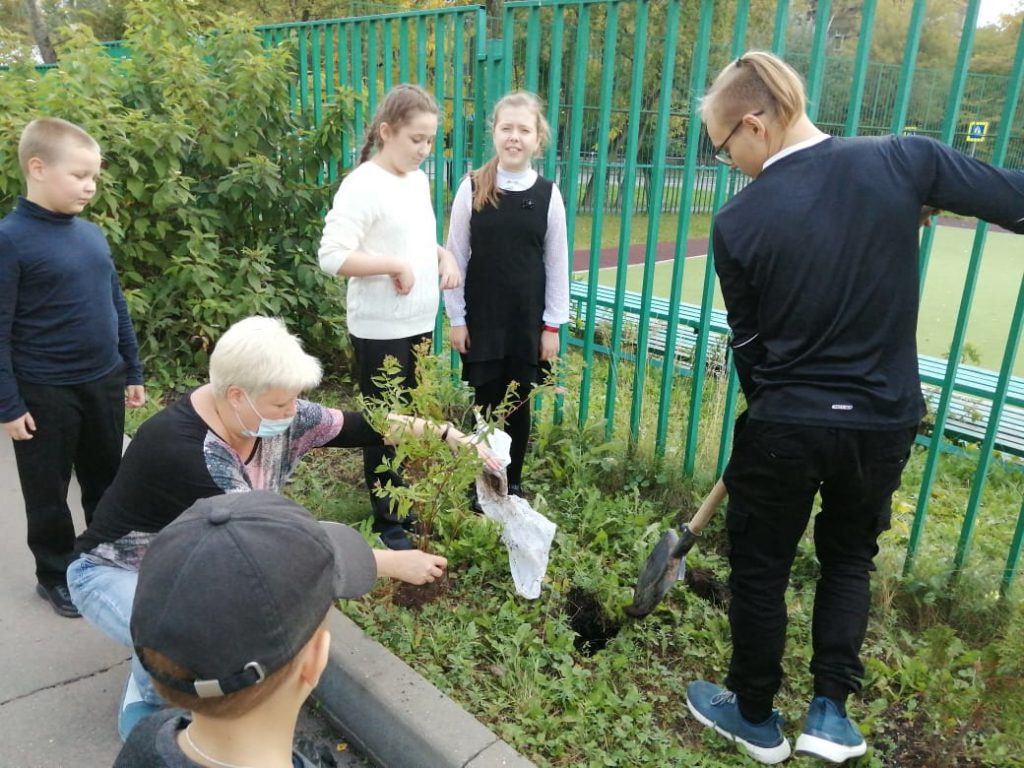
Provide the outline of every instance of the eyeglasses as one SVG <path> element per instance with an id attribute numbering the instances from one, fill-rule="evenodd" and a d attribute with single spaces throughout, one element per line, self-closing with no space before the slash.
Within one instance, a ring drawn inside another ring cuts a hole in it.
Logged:
<path id="1" fill-rule="evenodd" d="M 744 115 L 734 126 L 720 146 L 716 147 L 713 146 L 715 160 L 726 165 L 733 165 L 733 161 L 730 153 L 726 148 L 727 144 L 743 124 L 744 119 L 748 115 Z M 759 116 L 763 114 L 764 110 L 759 110 L 749 114 L 752 116 Z"/>

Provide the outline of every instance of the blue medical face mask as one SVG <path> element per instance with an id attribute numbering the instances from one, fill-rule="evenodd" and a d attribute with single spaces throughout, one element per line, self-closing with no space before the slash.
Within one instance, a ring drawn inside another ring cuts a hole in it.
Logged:
<path id="1" fill-rule="evenodd" d="M 263 417 L 255 407 L 248 395 L 243 391 L 246 399 L 253 411 L 261 419 L 258 428 L 254 431 L 246 428 L 238 415 L 236 410 L 235 415 L 242 427 L 241 432 L 246 437 L 272 438 L 284 434 L 288 430 L 294 419 L 294 415 L 292 416 L 280 419 L 268 419 Z"/>

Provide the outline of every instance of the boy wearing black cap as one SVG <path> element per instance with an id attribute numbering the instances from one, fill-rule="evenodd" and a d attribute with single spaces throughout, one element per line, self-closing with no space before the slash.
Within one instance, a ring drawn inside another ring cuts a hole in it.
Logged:
<path id="1" fill-rule="evenodd" d="M 357 597 L 370 591 L 378 575 L 373 552 L 357 532 L 339 523 L 317 522 L 306 510 L 272 491 L 255 491 L 202 499 L 154 537 L 140 568 L 131 621 L 131 631 L 136 653 L 161 696 L 187 711 L 167 709 L 142 721 L 130 735 L 116 761 L 115 768 L 250 766 L 254 768 L 305 767 L 309 762 L 291 748 L 299 708 L 316 685 L 327 662 L 330 636 L 324 621 L 335 599 Z"/>

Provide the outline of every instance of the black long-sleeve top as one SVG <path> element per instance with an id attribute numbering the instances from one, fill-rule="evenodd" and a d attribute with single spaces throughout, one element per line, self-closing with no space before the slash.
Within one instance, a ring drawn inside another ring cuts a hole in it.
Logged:
<path id="1" fill-rule="evenodd" d="M 12 421 L 27 412 L 18 391 L 17 380 L 52 385 L 80 384 L 102 378 L 123 364 L 127 384 L 142 384 L 138 346 L 107 241 L 98 226 L 73 215 L 56 213 L 20 197 L 15 209 L 0 222 L 0 422 Z"/>
<path id="2" fill-rule="evenodd" d="M 893 429 L 915 425 L 925 413 L 918 372 L 916 334 L 919 300 L 919 214 L 924 205 L 986 220 L 1017 233 L 1024 233 L 1024 173 L 990 167 L 927 137 L 830 138 L 777 160 L 718 212 L 713 230 L 713 254 L 727 309 L 736 366 L 752 418 L 780 422 L 862 429 Z"/>

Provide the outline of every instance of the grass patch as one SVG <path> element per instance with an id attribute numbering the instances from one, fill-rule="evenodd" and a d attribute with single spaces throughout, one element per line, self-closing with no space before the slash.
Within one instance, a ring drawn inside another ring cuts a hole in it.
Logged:
<path id="1" fill-rule="evenodd" d="M 452 579 L 446 596 L 415 611 L 393 606 L 390 586 L 382 585 L 366 599 L 341 606 L 356 622 L 540 766 L 742 766 L 755 764 L 688 717 L 683 699 L 686 683 L 699 677 L 722 681 L 731 652 L 726 612 L 679 584 L 646 620 L 628 620 L 623 614 L 642 560 L 667 524 L 692 513 L 711 481 L 721 418 L 721 382 L 709 378 L 704 394 L 697 481 L 681 477 L 678 447 L 661 459 L 654 454 L 651 406 L 643 408 L 643 428 L 635 445 L 606 438 L 602 415 L 610 375 L 619 383 L 612 402 L 629 403 L 632 392 L 631 366 L 594 362 L 590 425 L 575 427 L 576 401 L 567 396 L 562 427 L 550 424 L 551 398 L 546 398 L 527 465 L 526 482 L 536 507 L 559 525 L 541 598 L 530 602 L 514 595 L 505 551 L 491 522 L 456 508 L 445 528 L 460 534 L 432 542 L 432 548 L 450 558 Z M 900 575 L 925 453 L 917 450 L 895 499 L 893 530 L 883 537 L 871 620 L 863 654 L 867 667 L 864 692 L 850 703 L 851 714 L 867 733 L 871 751 L 855 766 L 1012 766 L 1024 751 L 1024 623 L 1019 596 L 1000 603 L 996 589 L 1021 498 L 1024 475 L 1010 464 L 997 464 L 988 477 L 984 523 L 977 531 L 968 575 L 951 585 L 948 575 L 975 461 L 971 455 L 942 457 L 917 570 L 907 580 Z M 809 640 L 817 566 L 810 538 L 804 538 L 797 557 L 787 601 L 790 611 L 785 681 L 777 702 L 795 739 L 812 689 Z M 358 452 L 325 451 L 307 458 L 288 492 L 325 516 L 365 526 L 368 511 Z M 571 616 L 581 590 L 622 626 L 602 650 L 589 656 L 580 652 Z M 727 578 L 726 541 L 721 514 L 686 561 L 721 580 Z M 669 414 L 674 433 L 685 423 L 691 381 L 675 380 Z M 655 372 L 646 377 L 644 404 L 656 401 L 661 378 Z M 629 407 L 616 407 L 614 434 L 625 434 Z M 567 390 L 576 392 L 581 372 L 569 366 Z"/>

